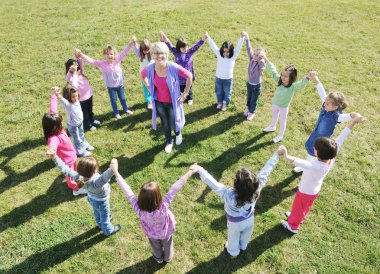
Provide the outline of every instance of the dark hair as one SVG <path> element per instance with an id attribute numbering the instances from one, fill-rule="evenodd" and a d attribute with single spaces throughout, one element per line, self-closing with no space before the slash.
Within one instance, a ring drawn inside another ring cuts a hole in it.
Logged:
<path id="1" fill-rule="evenodd" d="M 57 135 L 61 132 L 63 128 L 62 123 L 63 119 L 61 115 L 57 113 L 45 113 L 42 119 L 42 125 L 45 139 L 48 140 L 48 138 L 52 136 Z"/>
<path id="2" fill-rule="evenodd" d="M 329 138 L 325 137 L 318 137 L 314 143 L 314 147 L 317 152 L 317 157 L 321 160 L 329 160 L 335 158 L 337 154 L 337 149 L 338 151 L 337 145 L 335 141 Z"/>
<path id="3" fill-rule="evenodd" d="M 281 76 L 279 79 L 278 86 L 284 85 L 285 87 L 289 88 L 297 79 L 297 70 L 294 65 L 290 64 L 284 68 L 284 71 L 289 72 L 289 82 L 287 86 L 286 86 L 282 83 Z"/>
<path id="4" fill-rule="evenodd" d="M 70 69 L 72 65 L 77 65 L 79 69 L 80 69 L 79 65 L 77 61 L 73 59 L 68 59 L 65 64 L 66 71 L 66 75 Z"/>
<path id="5" fill-rule="evenodd" d="M 141 210 L 145 211 L 152 212 L 160 208 L 162 200 L 159 184 L 153 181 L 149 181 L 142 186 L 138 195 L 138 205 Z"/>
<path id="6" fill-rule="evenodd" d="M 221 57 L 224 57 L 223 52 L 224 54 L 224 49 L 228 49 L 229 51 L 229 58 L 232 58 L 234 53 L 234 46 L 232 42 L 230 41 L 225 41 L 222 45 L 220 49 L 220 53 Z"/>
<path id="7" fill-rule="evenodd" d="M 97 160 L 94 156 L 90 155 L 91 156 L 86 156 L 81 158 L 78 163 L 77 168 L 77 173 L 84 177 L 84 181 L 77 181 L 78 185 L 79 188 L 83 187 L 84 183 L 90 178 L 92 177 L 95 172 L 99 169 L 99 164 Z"/>
<path id="8" fill-rule="evenodd" d="M 71 103 L 72 103 L 72 102 L 71 98 L 73 94 L 78 92 L 78 90 L 70 84 L 67 84 L 63 89 L 63 97 Z M 78 94 L 78 99 L 79 97 L 79 92 Z"/>
<path id="9" fill-rule="evenodd" d="M 234 182 L 234 188 L 236 201 L 236 205 L 239 207 L 243 206 L 246 202 L 251 202 L 254 197 L 257 199 L 259 196 L 259 190 L 258 192 L 259 183 L 258 178 L 252 173 L 247 169 L 243 168 L 237 171 Z"/>
<path id="10" fill-rule="evenodd" d="M 145 56 L 144 55 L 143 51 L 146 50 L 150 50 L 151 44 L 149 40 L 147 39 L 143 39 L 140 43 L 139 49 L 140 53 L 140 61 L 142 62 Z M 147 55 L 148 57 L 149 62 L 151 60 L 150 51 L 149 52 Z"/>
<path id="11" fill-rule="evenodd" d="M 187 40 L 185 38 L 181 37 L 177 40 L 176 48 L 177 52 L 181 52 L 180 49 L 184 47 L 188 46 Z"/>

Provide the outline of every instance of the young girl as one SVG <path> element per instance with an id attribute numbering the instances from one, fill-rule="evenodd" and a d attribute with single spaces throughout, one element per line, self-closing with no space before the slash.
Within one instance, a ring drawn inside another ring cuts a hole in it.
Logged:
<path id="1" fill-rule="evenodd" d="M 297 69 L 292 65 L 287 65 L 281 73 L 281 75 L 278 73 L 274 64 L 269 61 L 264 53 L 263 57 L 268 64 L 267 69 L 272 74 L 272 78 L 279 84 L 275 92 L 274 96 L 272 100 L 272 119 L 271 123 L 268 127 L 264 129 L 264 132 L 272 132 L 276 130 L 276 126 L 279 116 L 280 118 L 280 130 L 279 135 L 274 138 L 272 142 L 276 143 L 280 142 L 283 138 L 286 128 L 286 122 L 290 104 L 295 92 L 303 88 L 307 85 L 309 77 L 305 76 L 301 81 L 295 82 L 297 79 Z"/>
<path id="2" fill-rule="evenodd" d="M 249 60 L 248 72 L 247 89 L 247 108 L 245 112 L 244 111 L 244 116 L 246 116 L 248 121 L 252 120 L 255 114 L 257 105 L 258 98 L 262 90 L 261 79 L 263 72 L 265 69 L 265 61 L 262 57 L 265 53 L 264 49 L 260 48 L 256 48 L 253 51 L 252 49 L 248 35 L 246 32 L 242 32 L 246 40 L 246 44 L 247 52 Z"/>
<path id="3" fill-rule="evenodd" d="M 57 96 L 66 112 L 67 120 L 67 127 L 70 134 L 73 138 L 75 148 L 78 156 L 86 156 L 92 154 L 88 151 L 94 150 L 94 147 L 90 145 L 87 141 L 84 136 L 83 121 L 83 113 L 79 101 L 79 93 L 74 87 L 68 84 L 64 88 L 63 93 L 65 97 L 61 96 L 59 89 L 55 91 Z"/>
<path id="4" fill-rule="evenodd" d="M 59 157 L 65 162 L 65 164 L 74 170 L 76 170 L 76 162 L 77 156 L 76 151 L 71 142 L 71 141 L 63 127 L 62 122 L 63 121 L 62 116 L 58 113 L 57 98 L 56 93 L 60 89 L 57 87 L 53 87 L 51 92 L 50 103 L 50 109 L 49 113 L 45 113 L 42 120 L 42 125 L 44 133 L 44 136 L 48 144 L 49 149 L 54 149 Z M 79 189 L 77 183 L 71 178 L 67 176 L 66 180 L 68 187 L 73 190 L 73 195 L 75 196 L 86 193 L 85 189 Z"/>
<path id="5" fill-rule="evenodd" d="M 286 159 L 295 165 L 302 167 L 303 172 L 292 207 L 291 212 L 286 212 L 285 215 L 289 217 L 287 221 L 283 220 L 281 222 L 283 227 L 293 233 L 298 233 L 300 225 L 306 219 L 307 215 L 310 210 L 312 205 L 319 195 L 324 179 L 332 168 L 335 162 L 336 156 L 344 141 L 350 133 L 356 123 L 362 123 L 366 119 L 361 116 L 356 116 L 342 132 L 335 141 L 325 137 L 318 137 L 314 143 L 315 158 L 308 161 L 289 155 L 285 146 L 279 146 L 278 154 Z"/>
<path id="6" fill-rule="evenodd" d="M 205 38 L 213 51 L 217 57 L 217 65 L 215 81 L 215 91 L 217 99 L 217 109 L 221 109 L 222 111 L 226 111 L 227 107 L 231 100 L 233 88 L 233 71 L 236 60 L 239 54 L 242 47 L 244 41 L 244 37 L 243 32 L 235 50 L 233 43 L 229 41 L 225 41 L 219 49 L 217 47 L 215 43 L 208 34 L 209 33 L 205 32 Z"/>
<path id="7" fill-rule="evenodd" d="M 228 253 L 233 257 L 239 255 L 240 251 L 246 249 L 254 228 L 254 208 L 261 191 L 265 184 L 269 175 L 277 163 L 279 158 L 277 153 L 274 153 L 262 169 L 257 176 L 252 173 L 248 170 L 244 168 L 238 170 L 234 182 L 234 186 L 230 189 L 218 182 L 203 168 L 195 164 L 190 167 L 190 171 L 196 171 L 200 174 L 201 180 L 220 196 L 225 203 L 224 208 L 226 212 L 227 219 L 228 237 L 227 243 L 224 245 Z"/>
<path id="8" fill-rule="evenodd" d="M 79 91 L 80 103 L 82 109 L 83 115 L 83 124 L 85 130 L 89 129 L 90 130 L 96 130 L 96 126 L 101 124 L 99 121 L 94 119 L 93 106 L 93 91 L 85 74 L 84 73 L 82 58 L 79 56 L 77 56 L 77 60 L 70 59 L 65 63 L 66 71 L 66 81 L 73 86 Z"/>
<path id="9" fill-rule="evenodd" d="M 137 57 L 139 58 L 140 62 L 140 67 L 139 71 L 141 74 L 141 72 L 152 60 L 150 52 L 151 43 L 148 39 L 144 39 L 141 41 L 139 47 L 137 43 L 136 37 L 132 36 L 132 40 L 134 43 L 134 50 Z M 147 109 L 152 109 L 152 97 L 148 89 L 142 81 L 142 87 L 145 99 L 147 103 Z"/>
<path id="10" fill-rule="evenodd" d="M 189 48 L 187 41 L 183 38 L 178 39 L 175 48 L 174 46 L 163 32 L 161 30 L 160 35 L 160 40 L 166 43 L 175 58 L 175 62 L 183 67 L 189 71 L 193 74 L 193 83 L 195 80 L 195 76 L 193 64 L 192 55 L 203 45 L 206 38 L 205 36 L 197 42 L 193 47 Z M 190 87 L 189 93 L 186 99 L 189 105 L 193 105 L 193 96 L 192 87 Z M 180 78 L 180 90 L 182 94 L 185 90 L 186 84 L 186 79 Z"/>
<path id="11" fill-rule="evenodd" d="M 124 79 L 125 79 L 120 63 L 125 57 L 128 53 L 133 43 L 132 40 L 130 42 L 124 49 L 120 54 L 117 54 L 116 48 L 112 45 L 108 45 L 103 49 L 104 61 L 94 60 L 81 52 L 79 49 L 76 49 L 76 56 L 80 56 L 87 62 L 92 65 L 101 69 L 102 71 L 104 81 L 109 93 L 112 108 L 116 119 L 121 119 L 117 105 L 117 97 L 118 97 L 125 113 L 130 114 L 134 114 L 128 108 L 124 92 Z"/>
<path id="12" fill-rule="evenodd" d="M 305 144 L 306 149 L 308 153 L 308 157 L 307 160 L 311 160 L 315 156 L 314 149 L 314 143 L 317 138 L 322 137 L 331 137 L 337 124 L 341 122 L 346 122 L 361 115 L 354 112 L 346 114 L 342 114 L 342 112 L 347 106 L 345 99 L 343 94 L 339 92 L 332 92 L 327 96 L 324 88 L 318 77 L 316 72 L 310 72 L 310 79 L 314 80 L 317 83 L 316 87 L 319 95 L 322 101 L 322 107 L 315 127 Z M 292 170 L 295 172 L 301 172 L 303 168 L 296 167 Z"/>
<path id="13" fill-rule="evenodd" d="M 124 180 L 118 172 L 118 164 L 116 159 L 112 160 L 111 168 L 115 175 L 118 183 L 125 195 L 129 200 L 140 219 L 141 226 L 144 233 L 147 236 L 152 249 L 153 258 L 159 263 L 168 262 L 172 260 L 174 254 L 173 235 L 175 231 L 175 226 L 176 222 L 173 214 L 170 210 L 169 207 L 175 195 L 186 182 L 187 180 L 194 172 L 190 170 L 186 173 L 175 183 L 171 187 L 166 196 L 162 199 L 159 184 L 153 181 L 150 181 L 144 184 L 141 188 L 137 198 L 135 196 L 129 185 Z"/>
<path id="14" fill-rule="evenodd" d="M 107 169 L 104 173 L 100 174 L 98 173 L 99 169 L 99 164 L 95 157 L 89 156 L 84 157 L 79 160 L 77 168 L 78 173 L 69 167 L 56 155 L 56 151 L 50 148 L 46 153 L 47 156 L 52 159 L 56 165 L 64 175 L 72 178 L 77 181 L 79 189 L 86 189 L 88 194 L 87 198 L 93 209 L 95 220 L 97 225 L 103 232 L 107 236 L 114 234 L 120 230 L 121 226 L 118 224 L 114 226 L 111 222 L 110 205 L 110 186 L 109 181 L 113 174 L 112 169 Z"/>

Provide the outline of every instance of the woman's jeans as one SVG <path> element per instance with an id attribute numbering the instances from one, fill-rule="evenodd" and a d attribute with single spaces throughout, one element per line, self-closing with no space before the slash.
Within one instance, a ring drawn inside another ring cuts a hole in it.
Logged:
<path id="1" fill-rule="evenodd" d="M 171 144 L 173 141 L 171 133 L 172 129 L 174 132 L 175 130 L 174 112 L 172 103 L 167 103 L 156 101 L 155 100 L 155 105 L 158 116 L 160 117 L 166 141 L 167 144 Z M 175 132 L 176 136 L 180 135 L 180 130 L 179 132 Z"/>

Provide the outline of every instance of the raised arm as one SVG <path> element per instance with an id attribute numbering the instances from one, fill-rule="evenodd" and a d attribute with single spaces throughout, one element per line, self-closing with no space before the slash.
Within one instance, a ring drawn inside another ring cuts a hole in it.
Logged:
<path id="1" fill-rule="evenodd" d="M 208 185 L 211 189 L 225 201 L 226 201 L 228 193 L 228 191 L 227 187 L 220 183 L 216 181 L 216 179 L 211 176 L 204 168 L 200 167 L 198 171 L 199 174 L 202 181 Z"/>
<path id="2" fill-rule="evenodd" d="M 132 45 L 131 41 L 118 55 L 115 59 L 115 62 L 118 63 L 122 61 L 126 56 L 129 52 Z"/>
<path id="3" fill-rule="evenodd" d="M 311 77 L 310 79 L 314 80 L 316 83 L 316 88 L 319 96 L 323 104 L 325 102 L 326 96 L 327 98 L 326 92 L 316 73 L 317 72 L 311 72 L 309 73 Z"/>
<path id="4" fill-rule="evenodd" d="M 250 41 L 248 34 L 249 33 L 245 33 L 246 37 L 245 35 L 246 41 L 246 48 L 248 57 L 250 61 L 253 59 L 253 52 Z"/>
<path id="5" fill-rule="evenodd" d="M 308 82 L 309 81 L 308 76 L 303 77 L 301 80 L 300 80 L 292 84 L 294 85 L 290 86 L 296 91 L 300 90 L 301 89 L 305 88 Z"/>
<path id="6" fill-rule="evenodd" d="M 349 124 L 341 133 L 337 138 L 336 141 L 338 149 L 338 151 L 340 150 L 342 146 L 344 141 L 348 136 L 351 132 L 356 124 L 365 122 L 366 120 L 366 118 L 362 116 L 357 116 L 359 117 L 354 118 Z"/>
<path id="7" fill-rule="evenodd" d="M 244 37 L 242 34 L 240 38 L 238 41 L 238 43 L 234 51 L 234 55 L 233 55 L 232 59 L 236 60 L 238 56 L 239 55 L 243 45 L 244 41 Z"/>
<path id="8" fill-rule="evenodd" d="M 71 178 L 77 181 L 80 176 L 77 172 L 73 170 L 69 167 L 56 155 L 56 151 L 54 149 L 50 149 L 46 152 L 46 156 L 51 159 L 52 159 L 58 169 L 66 176 Z"/>
<path id="9" fill-rule="evenodd" d="M 195 53 L 204 43 L 204 40 L 202 39 L 200 39 L 195 45 L 188 50 L 188 53 L 191 55 Z"/>
<path id="10" fill-rule="evenodd" d="M 266 163 L 262 169 L 260 171 L 258 175 L 259 183 L 260 181 L 259 190 L 261 191 L 262 187 L 263 188 L 267 181 L 267 179 L 270 174 L 278 162 L 279 158 L 279 156 L 277 152 L 275 152 L 272 156 Z"/>
<path id="11" fill-rule="evenodd" d="M 101 67 L 101 65 L 103 61 L 97 60 L 95 60 L 88 56 L 82 53 L 80 49 L 75 49 L 75 52 L 76 56 L 79 56 L 88 63 L 96 67 Z"/>
<path id="12" fill-rule="evenodd" d="M 50 107 L 49 112 L 58 114 L 58 102 L 57 91 L 59 94 L 60 90 L 58 87 L 52 87 L 51 91 L 50 102 Z"/>
<path id="13" fill-rule="evenodd" d="M 220 52 L 215 43 L 210 36 L 208 36 L 207 41 L 210 47 L 214 53 L 217 57 L 221 57 Z"/>
<path id="14" fill-rule="evenodd" d="M 266 56 L 267 55 L 263 55 L 264 60 L 267 62 L 267 70 L 271 75 L 273 80 L 278 83 L 279 79 L 280 79 L 280 75 L 277 71 L 275 65 L 268 60 Z"/>

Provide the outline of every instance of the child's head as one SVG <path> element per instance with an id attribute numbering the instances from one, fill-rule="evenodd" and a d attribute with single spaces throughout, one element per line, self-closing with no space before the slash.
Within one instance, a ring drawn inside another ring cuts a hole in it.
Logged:
<path id="1" fill-rule="evenodd" d="M 329 160 L 335 158 L 337 154 L 337 149 L 338 149 L 337 145 L 335 141 L 329 138 L 325 137 L 318 137 L 314 143 L 314 148 L 315 154 L 319 160 Z"/>
<path id="2" fill-rule="evenodd" d="M 117 52 L 116 48 L 112 45 L 107 45 L 103 50 L 103 54 L 107 62 L 112 63 L 114 60 L 117 54 Z"/>
<path id="3" fill-rule="evenodd" d="M 225 41 L 222 45 L 220 49 L 220 55 L 225 58 L 232 58 L 234 53 L 234 46 L 232 42 L 230 41 Z"/>
<path id="4" fill-rule="evenodd" d="M 162 200 L 159 184 L 153 181 L 150 181 L 146 183 L 141 187 L 138 197 L 138 205 L 141 210 L 145 211 L 152 212 L 160 208 Z"/>
<path id="5" fill-rule="evenodd" d="M 78 90 L 71 85 L 72 84 L 67 84 L 63 89 L 63 97 L 71 103 L 76 103 L 79 99 L 79 94 Z"/>
<path id="6" fill-rule="evenodd" d="M 238 208 L 239 207 L 243 206 L 246 202 L 251 202 L 254 197 L 258 199 L 259 194 L 258 192 L 259 182 L 256 176 L 248 170 L 244 168 L 242 168 L 237 171 L 234 182 L 234 187 L 236 198 Z"/>
<path id="7" fill-rule="evenodd" d="M 140 44 L 139 48 L 140 54 L 140 61 L 142 62 L 146 55 L 150 61 L 151 58 L 150 53 L 151 44 L 149 40 L 147 39 L 143 39 Z"/>
<path id="8" fill-rule="evenodd" d="M 42 119 L 42 125 L 45 139 L 48 140 L 49 137 L 57 135 L 61 132 L 63 128 L 62 123 L 63 119 L 61 115 L 57 113 L 45 113 Z"/>
<path id="9" fill-rule="evenodd" d="M 294 65 L 290 64 L 288 65 L 287 65 L 281 73 L 281 76 L 279 80 L 278 86 L 283 85 L 288 88 L 289 87 L 297 80 L 297 70 Z"/>
<path id="10" fill-rule="evenodd" d="M 84 177 L 84 180 L 77 180 L 78 188 L 82 188 L 85 182 L 93 176 L 99 169 L 99 164 L 97 160 L 94 156 L 90 155 L 91 156 L 86 156 L 81 158 L 78 163 L 77 168 L 77 173 Z"/>
<path id="11" fill-rule="evenodd" d="M 72 59 L 68 59 L 65 64 L 66 71 L 66 75 L 69 71 L 69 70 L 73 72 L 72 69 L 75 67 L 77 71 L 79 69 L 79 65 L 76 60 Z"/>
<path id="12" fill-rule="evenodd" d="M 347 106 L 347 102 L 346 102 L 343 94 L 339 92 L 332 92 L 326 97 L 325 102 L 324 110 L 328 111 L 344 110 Z"/>
<path id="13" fill-rule="evenodd" d="M 187 53 L 189 46 L 188 48 L 188 44 L 185 38 L 181 37 L 182 38 L 179 38 L 177 42 L 176 47 L 177 52 L 186 53 Z"/>
<path id="14" fill-rule="evenodd" d="M 253 58 L 254 61 L 258 61 L 259 60 L 261 55 L 265 54 L 265 50 L 262 48 L 258 47 L 254 49 L 252 58 Z"/>

